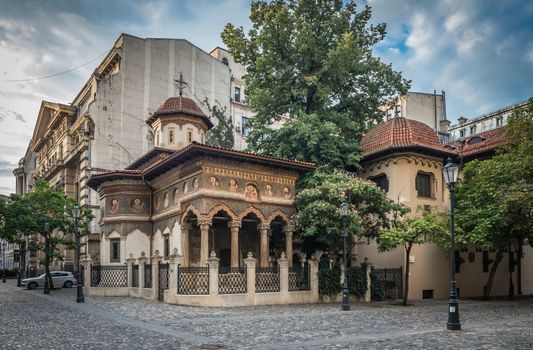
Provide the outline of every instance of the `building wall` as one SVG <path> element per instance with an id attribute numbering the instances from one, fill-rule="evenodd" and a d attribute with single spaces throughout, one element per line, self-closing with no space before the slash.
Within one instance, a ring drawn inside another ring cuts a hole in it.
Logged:
<path id="1" fill-rule="evenodd" d="M 394 117 L 403 117 L 422 122 L 429 126 L 433 129 L 445 132 L 445 130 L 441 130 L 441 126 L 440 122 L 446 120 L 445 97 L 444 93 L 439 94 L 412 92 L 407 92 L 406 95 L 398 97 L 390 106 L 384 106 L 381 108 L 384 112 L 384 120 L 388 120 Z"/>

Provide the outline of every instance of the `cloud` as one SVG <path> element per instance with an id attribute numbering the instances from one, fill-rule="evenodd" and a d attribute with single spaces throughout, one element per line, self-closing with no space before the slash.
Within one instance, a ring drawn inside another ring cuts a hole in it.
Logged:
<path id="1" fill-rule="evenodd" d="M 16 167 L 17 165 L 5 160 L 0 160 L 0 177 L 5 176 L 12 176 L 12 172 Z"/>

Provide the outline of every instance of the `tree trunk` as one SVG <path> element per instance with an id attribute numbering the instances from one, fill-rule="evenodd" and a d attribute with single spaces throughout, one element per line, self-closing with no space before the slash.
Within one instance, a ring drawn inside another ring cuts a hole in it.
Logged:
<path id="1" fill-rule="evenodd" d="M 491 290 L 493 285 L 495 274 L 498 266 L 501 261 L 503 256 L 501 247 L 499 247 L 495 257 L 495 260 L 492 265 L 490 270 L 489 275 L 485 289 L 484 294 L 484 298 L 488 300 L 490 297 Z"/>
<path id="2" fill-rule="evenodd" d="M 511 239 L 509 240 L 508 249 L 508 261 L 509 267 L 508 265 L 509 275 L 509 289 L 508 300 L 514 300 L 514 291 L 513 276 L 514 260 L 514 256 L 512 253 L 512 249 Z"/>
<path id="3" fill-rule="evenodd" d="M 410 253 L 412 246 L 413 245 L 409 244 L 405 247 L 406 254 L 405 261 L 405 268 L 404 283 L 404 287 L 403 300 L 402 305 L 407 306 L 408 304 L 409 283 L 409 276 L 410 264 L 409 259 Z"/>
<path id="4" fill-rule="evenodd" d="M 522 295 L 522 280 L 521 272 L 522 263 L 521 265 L 522 260 L 523 250 L 523 244 L 524 238 L 519 236 L 518 240 L 517 255 L 516 260 L 517 258 L 517 293 L 518 295 Z"/>
<path id="5" fill-rule="evenodd" d="M 48 281 L 50 291 L 54 289 L 53 281 L 51 276 L 50 267 L 50 261 L 49 248 L 49 244 L 48 239 L 46 239 L 45 244 L 45 268 L 46 278 Z"/>

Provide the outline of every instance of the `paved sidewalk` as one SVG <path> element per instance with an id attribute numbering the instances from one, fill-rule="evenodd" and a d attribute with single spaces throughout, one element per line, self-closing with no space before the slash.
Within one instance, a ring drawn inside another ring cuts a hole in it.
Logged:
<path id="1" fill-rule="evenodd" d="M 110 298 L 96 297 L 86 298 L 86 304 L 75 304 L 75 288 L 52 291 L 48 297 L 42 294 L 42 289 L 34 291 L 22 290 L 15 287 L 15 280 L 0 285 L 0 349 L 25 349 L 29 348 L 50 349 L 305 349 L 517 349 L 533 349 L 533 299 L 510 302 L 493 302 L 461 301 L 461 317 L 463 332 L 446 332 L 447 301 L 424 301 L 410 307 L 393 306 L 386 303 L 352 304 L 352 311 L 342 312 L 337 304 L 246 307 L 232 308 L 199 308 L 169 305 L 159 302 L 129 298 Z"/>

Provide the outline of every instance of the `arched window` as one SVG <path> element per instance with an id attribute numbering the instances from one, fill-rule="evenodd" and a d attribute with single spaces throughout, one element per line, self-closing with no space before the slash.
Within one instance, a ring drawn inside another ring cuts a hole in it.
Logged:
<path id="1" fill-rule="evenodd" d="M 225 57 L 223 57 L 221 61 L 222 61 L 222 63 L 226 64 L 224 65 L 229 65 L 228 59 Z"/>
<path id="2" fill-rule="evenodd" d="M 387 174 L 380 174 L 376 176 L 370 178 L 370 181 L 374 182 L 377 186 L 386 192 L 390 191 L 389 190 L 389 181 L 386 175 Z"/>

